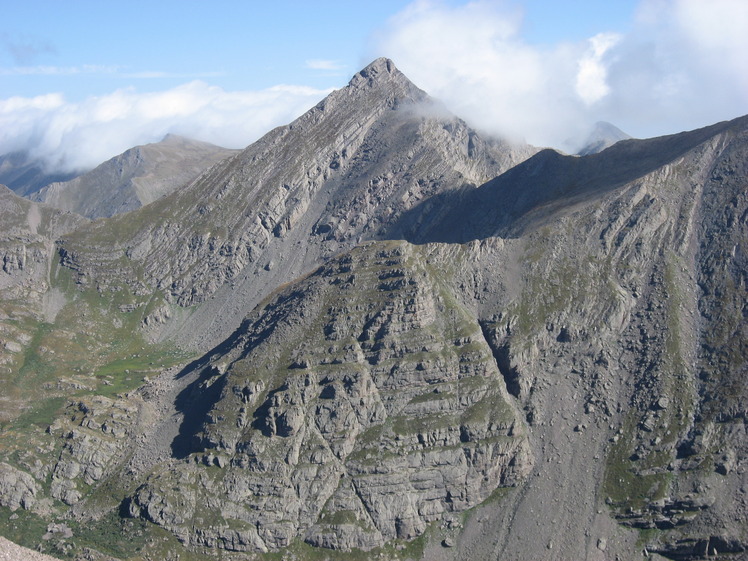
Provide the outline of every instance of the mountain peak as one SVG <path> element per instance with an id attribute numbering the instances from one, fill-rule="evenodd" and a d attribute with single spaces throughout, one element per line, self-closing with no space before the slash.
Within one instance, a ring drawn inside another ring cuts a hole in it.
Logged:
<path id="1" fill-rule="evenodd" d="M 172 133 L 168 133 L 157 143 L 170 144 L 179 144 L 192 141 L 192 139 L 179 135 Z"/>
<path id="2" fill-rule="evenodd" d="M 631 139 L 632 137 L 611 123 L 604 121 L 598 121 L 593 126 L 582 147 L 578 152 L 578 155 L 590 155 L 601 151 L 611 146 L 621 140 Z"/>
<path id="3" fill-rule="evenodd" d="M 400 72 L 399 71 L 391 60 L 385 57 L 380 57 L 373 61 L 357 74 L 365 78 L 377 79 L 379 77 L 395 74 Z"/>
<path id="4" fill-rule="evenodd" d="M 352 88 L 373 87 L 388 87 L 397 86 L 399 89 L 408 91 L 412 93 L 419 92 L 418 97 L 425 96 L 425 92 L 416 87 L 395 65 L 391 59 L 381 57 L 376 59 L 360 71 L 353 76 L 348 85 Z"/>

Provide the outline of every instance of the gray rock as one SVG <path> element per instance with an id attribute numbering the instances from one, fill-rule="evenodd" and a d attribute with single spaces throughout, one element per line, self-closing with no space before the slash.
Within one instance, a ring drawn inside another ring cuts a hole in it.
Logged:
<path id="1" fill-rule="evenodd" d="M 12 466 L 4 462 L 0 462 L 0 505 L 9 508 L 12 512 L 19 508 L 30 509 L 34 506 L 39 488 L 38 484 L 31 475 Z"/>

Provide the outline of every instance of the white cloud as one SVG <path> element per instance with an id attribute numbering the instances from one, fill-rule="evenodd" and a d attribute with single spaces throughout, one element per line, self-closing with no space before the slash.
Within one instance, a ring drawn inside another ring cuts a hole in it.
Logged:
<path id="1" fill-rule="evenodd" d="M 595 121 L 608 120 L 634 136 L 653 136 L 701 126 L 748 112 L 748 69 L 744 60 L 748 47 L 748 3 L 743 0 L 641 0 L 637 17 L 626 34 L 616 34 L 604 29 L 586 41 L 560 42 L 552 46 L 530 44 L 522 38 L 522 14 L 508 4 L 480 0 L 460 6 L 422 0 L 415 2 L 390 20 L 388 27 L 377 36 L 376 52 L 392 58 L 400 69 L 417 84 L 477 128 L 510 137 L 521 137 L 534 144 L 573 150 Z"/>
<path id="2" fill-rule="evenodd" d="M 314 70 L 333 71 L 343 70 L 346 67 L 337 60 L 315 59 L 310 59 L 305 61 L 305 67 Z"/>
<path id="3" fill-rule="evenodd" d="M 589 39 L 589 48 L 578 61 L 578 72 L 576 76 L 575 88 L 577 93 L 584 102 L 589 105 L 603 98 L 610 93 L 610 88 L 607 82 L 607 70 L 603 58 L 607 51 L 620 40 L 620 35 L 612 33 L 601 33 Z"/>
<path id="4" fill-rule="evenodd" d="M 20 150 L 28 150 L 33 157 L 42 159 L 53 169 L 73 170 L 90 168 L 136 145 L 160 140 L 166 133 L 174 133 L 228 147 L 243 148 L 273 127 L 290 121 L 318 102 L 330 90 L 320 90 L 301 86 L 281 85 L 258 91 L 229 92 L 201 81 L 194 81 L 163 92 L 140 93 L 132 89 L 119 90 L 105 96 L 91 97 L 79 103 L 67 102 L 60 93 L 30 98 L 14 97 L 0 101 L 0 154 Z"/>
<path id="5" fill-rule="evenodd" d="M 539 46 L 522 39 L 522 13 L 512 4 L 484 0 L 457 6 L 419 0 L 395 16 L 376 38 L 376 55 L 389 56 L 408 77 L 478 129 L 509 137 L 522 138 L 537 145 L 573 150 L 595 120 L 608 120 L 632 135 L 644 137 L 692 128 L 748 113 L 748 75 L 744 58 L 748 50 L 748 2 L 741 0 L 640 0 L 637 17 L 626 34 L 615 34 L 603 29 L 589 39 Z M 289 122 L 330 92 L 301 86 L 281 85 L 259 91 L 229 92 L 201 81 L 193 81 L 165 91 L 145 93 L 130 88 L 72 103 L 59 94 L 0 99 L 0 153 L 27 149 L 53 167 L 71 169 L 91 167 L 135 145 L 154 141 L 171 132 L 229 147 L 244 147 L 274 126 Z M 110 73 L 127 76 L 121 67 L 95 66 L 64 67 L 28 66 L 0 71 L 0 75 L 12 73 L 45 74 Z M 305 66 L 319 71 L 339 71 L 342 64 L 335 60 L 309 59 Z M 129 74 L 146 79 L 166 76 L 161 72 Z"/>

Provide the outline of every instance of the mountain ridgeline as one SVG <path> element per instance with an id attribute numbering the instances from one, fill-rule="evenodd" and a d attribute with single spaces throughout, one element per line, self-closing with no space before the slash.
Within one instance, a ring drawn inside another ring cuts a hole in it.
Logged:
<path id="1" fill-rule="evenodd" d="M 173 135 L 167 135 L 161 142 L 135 147 L 89 171 L 68 181 L 50 183 L 28 197 L 39 202 L 44 202 L 62 210 L 71 211 L 91 219 L 106 217 L 133 210 L 154 201 L 195 178 L 205 169 L 237 152 L 206 143 L 191 140 Z"/>
<path id="2" fill-rule="evenodd" d="M 627 139 L 580 157 L 484 137 L 415 86 L 386 59 L 378 59 L 300 118 L 212 165 L 190 182 L 176 176 L 167 194 L 135 210 L 93 222 L 2 191 L 5 219 L 0 238 L 0 326 L 4 407 L 0 432 L 0 534 L 52 554 L 94 559 L 333 559 L 540 559 L 748 559 L 748 478 L 746 304 L 748 217 L 748 117 L 662 138 Z M 604 144 L 621 133 L 604 129 Z"/>

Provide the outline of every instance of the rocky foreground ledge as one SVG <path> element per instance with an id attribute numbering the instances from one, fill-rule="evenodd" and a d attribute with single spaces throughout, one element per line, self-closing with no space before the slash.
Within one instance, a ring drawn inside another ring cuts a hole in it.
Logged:
<path id="1" fill-rule="evenodd" d="M 44 554 L 39 553 L 27 548 L 18 545 L 0 536 L 0 561 L 58 561 L 58 559 Z"/>

